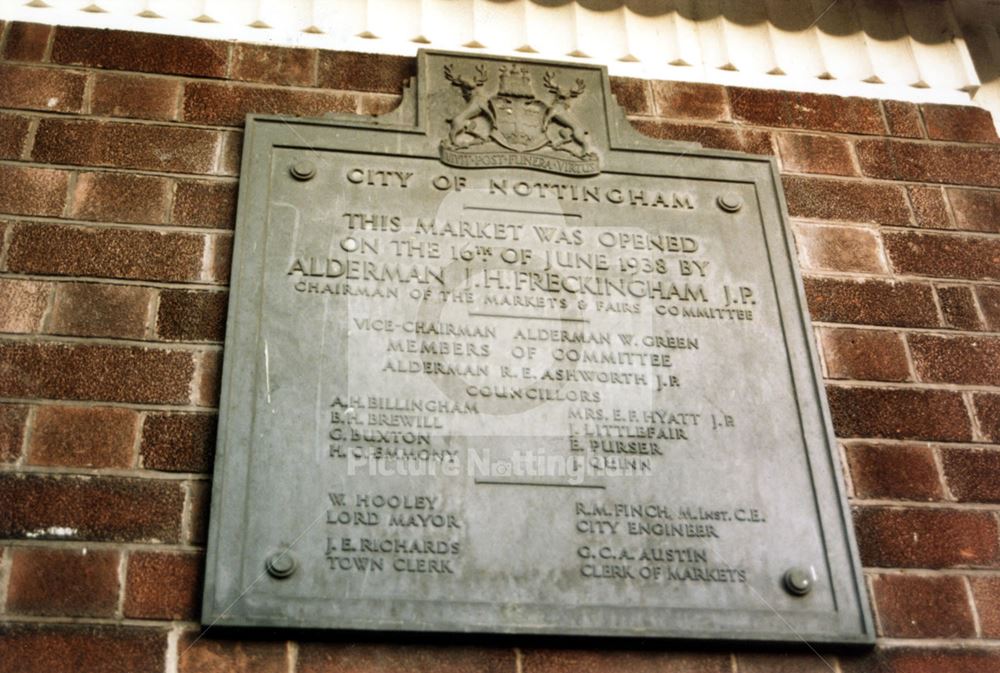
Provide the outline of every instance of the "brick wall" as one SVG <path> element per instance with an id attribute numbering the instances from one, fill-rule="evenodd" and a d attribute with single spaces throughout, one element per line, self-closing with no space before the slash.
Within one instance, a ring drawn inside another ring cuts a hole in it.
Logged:
<path id="1" fill-rule="evenodd" d="M 242 121 L 246 112 L 320 115 L 328 111 L 374 113 L 393 108 L 412 59 L 242 45 L 163 36 L 0 23 L 0 532 L 0 673 L 145 671 L 334 672 L 443 671 L 745 673 L 981 673 L 1000 669 L 1000 143 L 983 110 L 687 84 L 614 80 L 617 95 L 639 129 L 648 135 L 778 156 L 848 480 L 860 548 L 881 637 L 875 651 L 861 655 L 738 648 L 685 650 L 669 644 L 635 649 L 540 648 L 536 640 L 505 639 L 499 647 L 304 635 L 269 632 L 253 642 L 212 631 L 199 639 L 198 608 Z"/>

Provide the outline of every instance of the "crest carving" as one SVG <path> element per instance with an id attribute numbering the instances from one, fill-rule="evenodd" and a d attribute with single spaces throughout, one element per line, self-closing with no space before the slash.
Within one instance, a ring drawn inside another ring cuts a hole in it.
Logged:
<path id="1" fill-rule="evenodd" d="M 585 81 L 578 79 L 569 87 L 559 84 L 554 71 L 546 71 L 542 82 L 548 97 L 538 97 L 528 69 L 516 65 L 499 67 L 499 84 L 492 94 L 486 87 L 489 77 L 485 64 L 476 65 L 475 75 L 458 74 L 450 63 L 443 70 L 445 78 L 460 91 L 466 106 L 448 121 L 448 136 L 441 144 L 441 159 L 446 164 L 464 167 L 494 167 L 521 166 L 573 175 L 593 175 L 600 172 L 599 159 L 587 130 L 571 109 L 573 101 L 586 91 Z"/>

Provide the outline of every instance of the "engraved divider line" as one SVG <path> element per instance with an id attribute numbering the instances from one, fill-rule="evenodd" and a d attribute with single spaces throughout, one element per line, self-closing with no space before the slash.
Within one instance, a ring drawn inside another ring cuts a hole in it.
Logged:
<path id="1" fill-rule="evenodd" d="M 495 313 L 477 312 L 469 311 L 468 316 L 495 318 L 535 320 L 541 320 L 567 322 L 590 323 L 589 319 L 576 317 L 544 316 L 520 315 Z"/>
<path id="2" fill-rule="evenodd" d="M 584 219 L 580 213 L 566 212 L 539 211 L 523 209 L 513 209 L 497 208 L 474 206 L 464 206 L 463 211 L 499 212 L 507 214 L 513 213 L 548 216 L 559 219 L 572 218 Z"/>
<path id="3" fill-rule="evenodd" d="M 575 484 L 567 482 L 544 481 L 522 480 L 496 479 L 487 479 L 477 478 L 473 481 L 477 485 L 498 485 L 507 486 L 540 487 L 575 488 L 584 489 L 606 489 L 606 485 L 597 483 L 588 484 L 588 483 Z"/>

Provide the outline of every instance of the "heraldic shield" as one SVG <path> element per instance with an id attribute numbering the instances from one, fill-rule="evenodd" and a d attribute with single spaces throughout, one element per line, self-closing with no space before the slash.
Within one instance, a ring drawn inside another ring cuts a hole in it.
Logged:
<path id="1" fill-rule="evenodd" d="M 534 97 L 506 96 L 498 95 L 490 98 L 490 108 L 496 123 L 490 137 L 505 147 L 521 152 L 529 152 L 545 146 L 549 141 L 545 132 L 545 124 L 548 105 Z"/>
<path id="2" fill-rule="evenodd" d="M 487 167 L 527 165 L 537 169 L 575 175 L 594 175 L 600 172 L 599 160 L 587 131 L 570 109 L 572 102 L 586 91 L 583 80 L 577 79 L 572 87 L 560 86 L 553 71 L 546 71 L 542 82 L 548 95 L 546 100 L 537 95 L 528 68 L 515 66 L 499 68 L 499 84 L 492 94 L 484 88 L 490 78 L 485 65 L 476 66 L 476 75 L 462 75 L 447 64 L 444 68 L 444 77 L 461 91 L 466 106 L 448 120 L 448 136 L 441 144 L 441 161 L 454 166 Z"/>

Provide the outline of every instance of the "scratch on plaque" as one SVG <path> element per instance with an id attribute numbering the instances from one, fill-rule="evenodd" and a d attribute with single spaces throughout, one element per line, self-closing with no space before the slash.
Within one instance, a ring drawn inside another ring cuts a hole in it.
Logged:
<path id="1" fill-rule="evenodd" d="M 269 350 L 266 338 L 264 341 L 264 354 L 265 376 L 265 381 L 267 400 L 268 404 L 271 405 L 271 392 L 269 368 Z"/>

